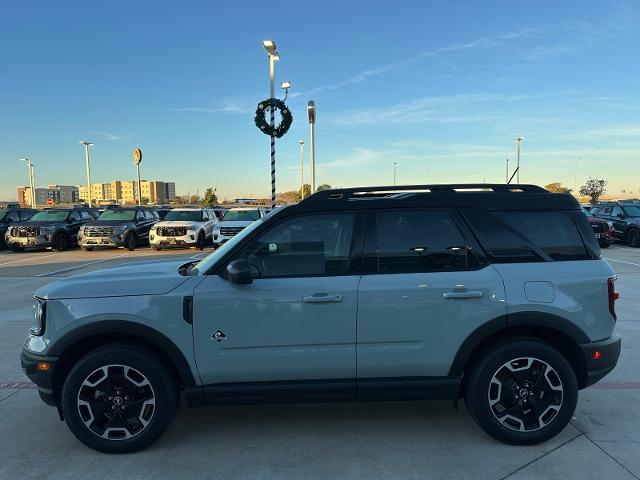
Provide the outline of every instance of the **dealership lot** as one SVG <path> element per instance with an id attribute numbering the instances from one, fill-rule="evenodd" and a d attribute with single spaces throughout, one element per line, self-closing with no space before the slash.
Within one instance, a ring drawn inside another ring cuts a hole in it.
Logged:
<path id="1" fill-rule="evenodd" d="M 567 478 L 639 478 L 640 415 L 635 408 L 640 404 L 640 316 L 640 250 L 617 244 L 602 252 L 619 275 L 618 329 L 623 337 L 623 351 L 618 368 L 601 382 L 581 393 L 574 419 L 565 431 L 548 443 L 531 447 L 504 446 L 484 434 L 467 414 L 461 401 L 457 413 L 450 402 L 400 402 L 217 407 L 189 410 L 183 406 L 168 433 L 147 450 L 132 455 L 110 456 L 91 451 L 78 442 L 58 419 L 55 410 L 44 405 L 21 372 L 18 356 L 30 321 L 33 290 L 63 276 L 74 275 L 122 263 L 175 257 L 196 258 L 204 254 L 197 250 L 118 250 L 13 253 L 0 251 L 0 445 L 0 478 L 84 478 L 88 475 L 121 478 L 133 475 L 148 478 L 412 478 Z"/>

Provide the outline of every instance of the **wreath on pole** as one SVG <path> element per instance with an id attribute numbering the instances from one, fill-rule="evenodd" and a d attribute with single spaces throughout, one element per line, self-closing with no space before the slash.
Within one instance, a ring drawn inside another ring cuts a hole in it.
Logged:
<path id="1" fill-rule="evenodd" d="M 290 111 L 283 101 L 275 98 L 272 98 L 261 101 L 258 105 L 256 110 L 255 123 L 258 128 L 264 133 L 269 136 L 274 136 L 279 138 L 285 135 L 291 126 L 293 119 L 292 115 Z M 266 119 L 266 114 L 269 109 L 279 110 L 281 115 L 281 121 L 279 125 L 274 125 L 273 128 Z"/>

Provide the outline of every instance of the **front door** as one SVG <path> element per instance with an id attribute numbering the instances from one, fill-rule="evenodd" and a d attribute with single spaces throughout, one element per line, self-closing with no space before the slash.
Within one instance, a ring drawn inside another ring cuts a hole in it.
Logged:
<path id="1" fill-rule="evenodd" d="M 454 213 L 446 210 L 391 210 L 374 213 L 367 224 L 367 235 L 365 251 L 366 273 L 360 282 L 359 295 L 357 348 L 358 386 L 361 396 L 366 396 L 367 382 L 384 378 L 388 384 L 398 380 L 414 382 L 447 376 L 457 350 L 470 333 L 484 323 L 507 313 L 504 287 L 498 273 L 484 261 L 478 247 Z"/>
<path id="2" fill-rule="evenodd" d="M 208 275 L 194 291 L 194 315 L 193 324 L 195 357 L 203 384 L 223 384 L 245 382 L 296 382 L 321 384 L 326 381 L 355 385 L 356 356 L 355 352 L 358 275 L 353 273 L 352 256 L 354 245 L 354 216 L 348 213 L 299 216 L 284 220 L 250 241 L 237 252 L 233 259 L 246 258 L 253 269 L 253 282 L 247 285 L 235 284 L 219 275 Z"/>

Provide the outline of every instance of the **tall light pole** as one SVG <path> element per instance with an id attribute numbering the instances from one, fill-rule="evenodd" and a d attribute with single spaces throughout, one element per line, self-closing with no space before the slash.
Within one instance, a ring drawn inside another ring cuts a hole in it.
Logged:
<path id="1" fill-rule="evenodd" d="M 298 141 L 299 145 L 299 151 L 301 170 L 301 199 L 304 199 L 304 143 L 303 139 Z"/>
<path id="2" fill-rule="evenodd" d="M 85 141 L 79 141 L 80 144 L 84 145 L 85 151 L 86 172 L 87 176 L 88 202 L 89 207 L 93 206 L 92 205 L 92 194 L 91 187 L 90 168 L 89 151 L 89 147 L 94 145 L 93 143 Z"/>
<path id="3" fill-rule="evenodd" d="M 35 178 L 34 167 L 30 159 L 26 158 L 19 159 L 26 162 L 27 166 L 29 180 L 30 190 L 30 208 L 37 208 L 36 205 L 35 182 Z"/>
<path id="4" fill-rule="evenodd" d="M 516 176 L 516 183 L 519 184 L 520 182 L 520 159 L 521 145 L 521 141 L 525 138 L 521 136 L 517 136 L 514 140 L 517 144 L 517 155 Z"/>
<path id="5" fill-rule="evenodd" d="M 505 183 L 508 183 L 509 181 L 509 158 L 506 158 L 506 177 Z"/>
<path id="6" fill-rule="evenodd" d="M 393 162 L 393 186 L 396 186 L 396 178 L 397 162 Z"/>
<path id="7" fill-rule="evenodd" d="M 311 193 L 313 194 L 315 191 L 315 156 L 314 133 L 315 121 L 316 113 L 316 109 L 314 101 L 309 101 L 307 109 L 308 110 L 308 114 L 310 130 L 310 159 L 311 181 Z"/>
<path id="8" fill-rule="evenodd" d="M 279 60 L 279 55 L 277 51 L 275 42 L 271 40 L 264 40 L 263 45 L 267 53 L 269 60 L 270 98 L 271 99 L 275 99 L 275 62 Z M 271 186 L 272 208 L 275 208 L 276 202 L 276 191 L 275 168 L 275 135 L 272 134 L 270 142 L 271 162 Z M 273 132 L 275 121 L 275 108 L 273 104 L 270 109 L 270 125 Z"/>
<path id="9" fill-rule="evenodd" d="M 581 157 L 577 158 L 575 163 L 574 180 L 574 195 L 577 196 L 578 196 L 577 184 L 577 176 L 578 164 L 583 158 L 584 157 Z"/>

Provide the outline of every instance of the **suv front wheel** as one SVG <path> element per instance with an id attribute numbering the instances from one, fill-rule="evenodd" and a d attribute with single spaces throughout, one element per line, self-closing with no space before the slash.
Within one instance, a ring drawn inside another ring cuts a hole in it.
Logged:
<path id="1" fill-rule="evenodd" d="M 120 453 L 138 451 L 153 443 L 168 428 L 176 413 L 178 398 L 176 385 L 163 362 L 154 353 L 136 345 L 122 344 L 111 344 L 94 350 L 79 360 L 67 377 L 62 390 L 61 404 L 65 420 L 73 434 L 86 445 L 98 451 L 109 453 Z"/>
<path id="2" fill-rule="evenodd" d="M 519 445 L 528 445 L 540 443 L 550 439 L 562 431 L 570 421 L 576 407 L 578 387 L 575 372 L 565 358 L 556 350 L 546 343 L 532 339 L 515 339 L 493 349 L 481 358 L 471 372 L 466 387 L 466 402 L 468 410 L 474 419 L 488 434 L 505 443 Z"/>

